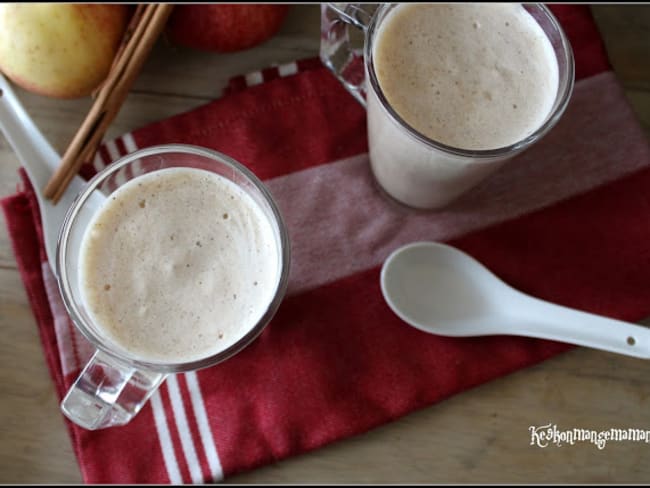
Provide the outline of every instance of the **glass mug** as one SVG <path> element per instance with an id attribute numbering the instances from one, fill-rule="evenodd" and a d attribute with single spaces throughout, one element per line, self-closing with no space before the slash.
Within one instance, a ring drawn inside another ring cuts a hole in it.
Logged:
<path id="1" fill-rule="evenodd" d="M 75 326 L 95 347 L 96 351 L 67 393 L 61 404 L 62 412 L 76 424 L 91 430 L 126 424 L 134 417 L 169 374 L 196 370 L 212 366 L 229 358 L 243 349 L 260 334 L 277 310 L 286 290 L 289 271 L 290 249 L 287 231 L 281 215 L 272 197 L 261 181 L 249 170 L 231 158 L 218 152 L 190 145 L 170 144 L 137 150 L 106 167 L 91 180 L 69 209 L 60 232 L 56 263 L 59 288 L 66 308 Z M 187 362 L 149 362 L 136 357 L 123 347 L 118 346 L 105 336 L 93 319 L 82 297 L 79 270 L 79 259 L 82 240 L 89 223 L 106 198 L 129 181 L 141 175 L 162 169 L 183 167 L 202 169 L 222 176 L 234 183 L 256 202 L 273 230 L 278 257 L 279 271 L 272 297 L 261 318 L 234 343 L 210 356 Z"/>
<path id="2" fill-rule="evenodd" d="M 485 150 L 469 150 L 444 144 L 425 136 L 406 122 L 389 103 L 379 83 L 375 69 L 374 48 L 384 21 L 398 4 L 362 4 L 328 3 L 321 6 L 321 34 L 320 57 L 323 62 L 359 102 L 366 107 L 369 153 L 372 174 L 379 185 L 389 196 L 408 207 L 422 209 L 435 209 L 443 207 L 477 184 L 498 169 L 506 161 L 529 147 L 541 138 L 557 123 L 567 106 L 574 86 L 574 59 L 569 42 L 561 27 L 548 8 L 541 4 L 525 4 L 524 7 L 542 29 L 552 44 L 558 67 L 558 89 L 550 112 L 543 123 L 530 135 L 508 146 Z M 363 34 L 363 51 L 353 48 L 352 35 L 359 32 L 348 29 L 352 25 Z"/>

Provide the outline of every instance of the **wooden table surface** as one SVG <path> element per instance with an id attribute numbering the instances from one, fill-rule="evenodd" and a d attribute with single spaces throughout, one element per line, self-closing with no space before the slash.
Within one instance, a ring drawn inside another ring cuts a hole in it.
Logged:
<path id="1" fill-rule="evenodd" d="M 550 360 L 453 397 L 370 432 L 291 459 L 227 479 L 231 483 L 556 483 L 650 483 L 650 442 L 611 442 L 601 451 L 589 442 L 566 446 L 531 447 L 529 427 L 556 423 L 559 430 L 582 428 L 600 430 L 616 427 L 650 428 L 650 366 L 644 361 L 579 347 Z M 36 326 L 16 265 L 5 227 L 0 228 L 0 483 L 80 483 L 81 478 L 45 364 Z M 218 96 L 228 77 L 291 60 L 317 55 L 319 44 L 319 6 L 294 5 L 280 33 L 265 44 L 242 53 L 223 55 L 181 49 L 159 41 L 109 133 L 108 138 L 203 104 Z M 614 67 L 641 122 L 650 134 L 650 5 L 603 5 L 592 7 Z M 48 139 L 62 153 L 90 106 L 90 99 L 63 101 L 36 96 L 17 89 L 17 94 Z M 15 192 L 19 163 L 5 139 L 0 135 L 0 197 Z"/>

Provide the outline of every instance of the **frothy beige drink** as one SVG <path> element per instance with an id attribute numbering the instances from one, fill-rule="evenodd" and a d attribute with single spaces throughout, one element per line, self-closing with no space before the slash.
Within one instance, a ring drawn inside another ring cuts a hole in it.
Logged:
<path id="1" fill-rule="evenodd" d="M 373 59 L 376 78 L 388 104 L 413 129 L 437 143 L 463 150 L 488 150 L 507 147 L 528 137 L 542 125 L 552 111 L 558 91 L 558 66 L 554 49 L 542 28 L 520 4 L 403 4 L 391 9 L 374 36 Z M 371 161 L 374 173 L 381 185 L 395 198 L 415 207 L 431 207 L 448 201 L 495 169 L 481 161 L 455 157 L 453 153 L 436 151 L 424 145 L 391 118 L 373 90 L 368 93 L 368 120 Z"/>
<path id="2" fill-rule="evenodd" d="M 375 46 L 375 66 L 379 83 L 389 103 L 406 122 L 431 139 L 454 147 L 466 149 L 493 149 L 510 145 L 526 137 L 539 127 L 550 112 L 557 92 L 558 74 L 553 48 L 537 22 L 519 4 L 431 4 L 427 5 L 407 4 L 395 9 L 383 25 Z"/>
<path id="3" fill-rule="evenodd" d="M 81 246 L 80 277 L 85 302 L 104 335 L 132 355 L 148 362 L 178 363 L 196 360 L 215 354 L 236 342 L 260 320 L 273 298 L 280 275 L 280 253 L 273 229 L 262 209 L 247 193 L 225 178 L 211 172 L 187 168 L 169 168 L 140 176 L 128 182 L 113 193 L 89 226 Z"/>

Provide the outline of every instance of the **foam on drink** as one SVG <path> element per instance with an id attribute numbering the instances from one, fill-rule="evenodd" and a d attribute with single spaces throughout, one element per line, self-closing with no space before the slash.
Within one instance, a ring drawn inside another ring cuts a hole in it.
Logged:
<path id="1" fill-rule="evenodd" d="M 521 4 L 399 4 L 388 11 L 373 36 L 372 47 L 374 72 L 382 92 L 393 112 L 415 131 L 440 144 L 467 151 L 476 150 L 503 149 L 495 158 L 478 158 L 473 155 L 438 149 L 416 137 L 388 111 L 374 88 L 367 91 L 367 114 L 370 162 L 373 174 L 380 185 L 390 196 L 409 206 L 430 209 L 444 206 L 494 172 L 507 158 L 509 152 L 504 149 L 526 138 L 541 127 L 553 111 L 559 87 L 559 68 L 554 48 L 542 28 Z"/>
<path id="2" fill-rule="evenodd" d="M 521 4 L 404 4 L 393 9 L 383 23 L 375 41 L 374 56 L 375 69 L 380 86 L 389 103 L 406 122 L 421 133 L 435 141 L 461 149 L 482 150 L 504 147 L 524 139 L 542 125 L 552 109 L 558 89 L 558 68 L 552 45 L 539 25 Z"/>
<path id="3" fill-rule="evenodd" d="M 280 274 L 280 254 L 274 231 L 262 209 L 248 194 L 226 178 L 204 170 L 185 168 L 169 168 L 142 175 L 128 182 L 111 194 L 88 228 L 81 247 L 80 270 L 83 297 L 102 334 L 135 357 L 152 362 L 180 363 L 208 357 L 232 345 L 254 326 L 264 314 L 273 298 Z"/>

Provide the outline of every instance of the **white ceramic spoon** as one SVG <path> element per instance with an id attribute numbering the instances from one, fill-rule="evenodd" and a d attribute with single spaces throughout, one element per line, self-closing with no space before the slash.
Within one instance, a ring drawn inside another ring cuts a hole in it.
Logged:
<path id="1" fill-rule="evenodd" d="M 448 336 L 475 336 L 500 334 L 526 336 L 555 340 L 646 359 L 650 358 L 650 330 L 645 327 L 576 310 L 544 301 L 525 294 L 507 285 L 475 259 L 455 248 L 443 244 L 430 242 L 416 242 L 397 249 L 385 261 L 381 271 L 381 290 L 390 308 L 407 323 L 423 331 Z"/>
<path id="2" fill-rule="evenodd" d="M 51 267 L 56 275 L 56 251 L 59 232 L 66 214 L 73 201 L 85 185 L 85 181 L 79 177 L 75 176 L 58 203 L 54 205 L 42 195 L 42 190 L 61 160 L 60 155 L 56 152 L 36 126 L 16 96 L 7 80 L 0 73 L 0 128 L 24 167 L 31 182 L 38 200 L 42 222 L 46 253 Z"/>

